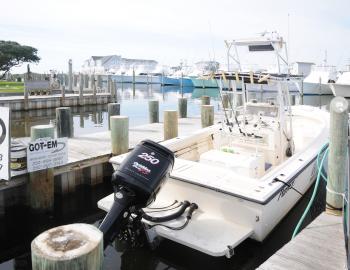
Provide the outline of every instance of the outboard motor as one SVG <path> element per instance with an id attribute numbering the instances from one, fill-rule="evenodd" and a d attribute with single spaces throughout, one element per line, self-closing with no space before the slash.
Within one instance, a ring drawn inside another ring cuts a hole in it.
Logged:
<path id="1" fill-rule="evenodd" d="M 174 165 L 174 155 L 172 151 L 159 144 L 149 140 L 145 140 L 140 142 L 121 164 L 118 170 L 113 173 L 112 178 L 112 182 L 114 190 L 114 202 L 110 210 L 98 228 L 104 233 L 104 247 L 108 246 L 115 238 L 121 229 L 128 221 L 131 212 L 131 208 L 138 210 L 145 207 L 155 200 L 156 195 L 159 191 L 162 185 L 168 177 Z"/>

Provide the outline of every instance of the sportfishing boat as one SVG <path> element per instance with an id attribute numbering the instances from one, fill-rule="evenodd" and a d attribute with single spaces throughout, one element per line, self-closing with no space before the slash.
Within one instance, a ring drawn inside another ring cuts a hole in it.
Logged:
<path id="1" fill-rule="evenodd" d="M 346 71 L 342 73 L 337 80 L 336 83 L 330 83 L 329 86 L 331 88 L 334 95 L 335 96 L 350 97 L 350 71 Z"/>
<path id="2" fill-rule="evenodd" d="M 306 94 L 325 94 L 327 95 L 332 94 L 332 89 L 331 91 L 330 83 L 334 83 L 336 81 L 337 73 L 336 68 L 333 66 L 321 65 L 323 66 L 317 66 L 313 67 L 311 72 L 303 81 L 303 93 Z"/>
<path id="3" fill-rule="evenodd" d="M 233 256 L 235 248 L 247 238 L 262 242 L 272 230 L 291 209 L 314 182 L 316 173 L 316 158 L 321 147 L 328 142 L 329 114 L 315 107 L 307 106 L 290 106 L 288 88 L 284 85 L 279 84 L 279 89 L 276 103 L 253 103 L 245 102 L 242 106 L 225 110 L 224 119 L 221 123 L 202 129 L 189 136 L 176 138 L 160 143 L 175 154 L 175 163 L 169 179 L 163 184 L 154 201 L 143 210 L 149 217 L 142 220 L 149 242 L 153 244 L 163 237 L 212 256 Z M 133 165 L 141 174 L 149 172 L 148 163 L 156 166 L 159 161 L 150 154 L 143 153 L 138 156 L 140 161 Z M 106 211 L 110 210 L 116 195 L 111 194 L 98 202 L 98 207 Z M 128 154 L 112 157 L 110 161 L 116 170 Z M 181 208 L 186 209 L 190 201 L 195 207 L 185 211 L 179 216 L 174 214 Z M 166 222 L 156 222 L 161 219 Z"/>
<path id="4" fill-rule="evenodd" d="M 219 63 L 215 61 L 201 61 L 196 63 L 195 64 L 195 69 L 190 76 L 191 79 L 194 87 L 197 88 L 217 88 L 219 87 L 217 82 L 215 78 L 214 77 L 215 72 L 217 72 L 219 68 Z"/>
<path id="5" fill-rule="evenodd" d="M 290 71 L 287 47 L 286 41 L 276 32 L 263 32 L 260 36 L 246 39 L 238 39 L 230 41 L 225 40 L 225 44 L 227 49 L 227 71 L 223 72 L 223 71 L 216 73 L 215 78 L 220 78 L 224 73 L 226 77 L 234 82 L 227 84 L 226 80 L 223 81 L 223 85 L 229 85 L 229 88 L 241 89 L 242 79 L 245 84 L 245 88 L 249 91 L 272 92 L 278 92 L 278 83 L 274 80 L 268 80 L 263 84 L 256 82 L 260 80 L 271 77 L 269 76 L 284 78 L 288 86 L 290 92 L 300 92 L 302 77 L 301 75 L 291 75 Z M 270 59 L 269 61 L 274 58 L 275 64 L 269 67 L 265 66 L 262 62 L 260 65 L 254 64 L 242 63 L 242 55 L 239 54 L 240 49 L 247 51 L 246 56 L 254 57 L 254 62 L 257 59 L 263 58 L 262 54 Z M 234 60 L 232 65 L 229 60 Z"/>

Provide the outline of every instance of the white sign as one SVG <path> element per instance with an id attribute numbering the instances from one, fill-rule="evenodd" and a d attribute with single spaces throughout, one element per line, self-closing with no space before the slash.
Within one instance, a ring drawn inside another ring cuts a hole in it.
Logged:
<path id="1" fill-rule="evenodd" d="M 32 172 L 45 169 L 65 165 L 68 161 L 68 151 L 67 138 L 63 138 L 53 139 L 48 138 L 46 139 L 38 139 L 34 142 L 30 142 L 27 148 L 27 164 L 28 172 Z"/>
<path id="2" fill-rule="evenodd" d="M 10 132 L 9 124 L 10 118 L 10 112 L 9 107 L 0 107 L 0 179 L 6 180 L 10 180 L 10 168 L 9 163 L 10 157 L 10 153 L 9 149 L 10 145 L 10 137 L 11 139 Z"/>

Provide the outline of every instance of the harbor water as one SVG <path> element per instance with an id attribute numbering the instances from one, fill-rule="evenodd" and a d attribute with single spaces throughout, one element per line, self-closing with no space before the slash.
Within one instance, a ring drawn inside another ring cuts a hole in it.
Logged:
<path id="1" fill-rule="evenodd" d="M 263 243 L 250 240 L 244 242 L 235 249 L 235 254 L 231 259 L 212 257 L 167 240 L 162 241 L 159 247 L 152 249 L 141 240 L 133 246 L 117 241 L 106 249 L 104 265 L 104 270 L 121 269 L 243 269 L 255 269 L 291 239 L 293 231 L 308 202 L 312 191 L 312 187 L 297 204 L 271 233 Z M 47 229 L 64 224 L 83 222 L 97 225 L 106 213 L 97 208 L 97 201 L 112 192 L 111 180 L 106 178 L 102 184 L 95 187 L 80 186 L 74 193 L 64 196 L 55 194 L 55 208 L 53 213 L 49 215 L 33 215 L 27 207 L 20 203 L 4 209 L 4 215 L 0 222 L 0 270 L 14 270 L 31 269 L 30 243 L 33 238 L 41 232 Z M 148 123 L 148 101 L 152 99 L 160 100 L 160 118 L 162 122 L 162 111 L 168 109 L 177 110 L 178 97 L 183 96 L 188 98 L 188 117 L 200 115 L 200 97 L 205 94 L 212 97 L 211 102 L 218 111 L 220 98 L 218 89 L 203 89 L 167 87 L 141 85 L 137 85 L 135 90 L 130 86 L 125 85 L 123 89 L 118 89 L 118 101 L 121 105 L 121 114 L 129 116 L 131 127 Z M 98 105 L 72 108 L 74 123 L 75 136 L 108 130 L 107 106 Z M 28 112 L 16 112 L 12 114 L 11 135 L 17 138 L 28 136 L 32 125 L 55 123 L 55 110 L 37 110 Z M 304 227 L 325 209 L 325 188 L 321 187 L 319 191 L 315 202 L 305 221 Z M 302 103 L 328 109 L 332 96 L 304 96 Z M 251 93 L 251 98 L 264 101 L 272 97 L 274 93 Z M 16 191 L 24 194 L 23 188 Z"/>

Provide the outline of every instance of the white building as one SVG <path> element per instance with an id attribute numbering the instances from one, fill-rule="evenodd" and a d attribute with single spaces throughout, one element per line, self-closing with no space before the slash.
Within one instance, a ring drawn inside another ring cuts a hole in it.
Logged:
<path id="1" fill-rule="evenodd" d="M 123 58 L 118 55 L 111 55 L 107 56 L 92 56 L 83 63 L 82 70 L 83 73 L 92 74 L 132 74 L 132 70 L 134 69 L 136 74 L 145 73 L 149 73 L 153 72 L 156 68 L 158 64 L 158 62 L 154 60 L 134 59 Z"/>

